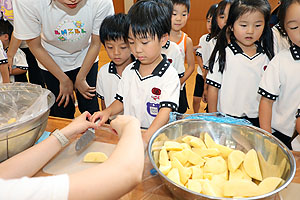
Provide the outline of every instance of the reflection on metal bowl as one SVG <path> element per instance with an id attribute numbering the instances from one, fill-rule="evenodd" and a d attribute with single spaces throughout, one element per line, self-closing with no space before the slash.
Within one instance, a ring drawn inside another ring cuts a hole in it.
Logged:
<path id="1" fill-rule="evenodd" d="M 49 94 L 48 90 L 36 85 L 27 83 L 13 83 L 11 84 L 0 84 L 0 97 L 1 101 L 0 106 L 0 117 L 2 124 L 0 127 L 0 162 L 5 160 L 26 149 L 32 146 L 43 133 L 46 127 L 50 109 L 54 103 L 55 99 L 54 95 L 50 92 Z M 41 112 L 31 113 L 24 119 L 19 119 L 20 115 L 24 114 L 28 108 L 30 109 L 31 107 L 42 94 L 47 94 L 45 97 L 46 102 L 45 103 L 46 108 L 40 111 Z M 3 121 L 16 117 L 17 121 L 10 124 L 3 124 Z"/>
<path id="2" fill-rule="evenodd" d="M 174 140 L 185 135 L 190 135 L 198 137 L 205 132 L 209 133 L 215 142 L 222 145 L 245 152 L 245 153 L 252 149 L 256 150 L 258 155 L 261 171 L 263 178 L 274 176 L 280 177 L 286 182 L 275 190 L 269 193 L 259 196 L 251 197 L 247 197 L 247 199 L 274 199 L 276 194 L 287 186 L 292 180 L 296 171 L 296 165 L 295 160 L 292 154 L 285 145 L 272 135 L 261 129 L 255 127 L 217 123 L 194 119 L 184 119 L 167 124 L 154 133 L 149 142 L 148 149 L 149 157 L 152 164 L 157 171 L 162 181 L 164 182 L 175 198 L 182 200 L 199 199 L 230 199 L 232 198 L 215 197 L 197 193 L 177 184 L 168 178 L 161 172 L 160 172 L 156 163 L 154 157 L 159 155 L 154 152 L 159 148 L 157 144 L 163 145 L 163 140 Z"/>

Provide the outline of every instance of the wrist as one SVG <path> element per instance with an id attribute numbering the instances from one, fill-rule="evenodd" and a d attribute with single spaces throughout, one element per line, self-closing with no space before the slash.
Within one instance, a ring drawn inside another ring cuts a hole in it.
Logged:
<path id="1" fill-rule="evenodd" d="M 66 146 L 69 142 L 69 140 L 63 133 L 63 132 L 58 129 L 55 130 L 55 131 L 50 134 L 54 136 L 55 136 L 58 141 L 61 145 L 62 147 Z"/>

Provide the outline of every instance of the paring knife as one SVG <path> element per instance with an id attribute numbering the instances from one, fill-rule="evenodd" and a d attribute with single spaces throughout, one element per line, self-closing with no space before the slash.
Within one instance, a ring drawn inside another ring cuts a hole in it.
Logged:
<path id="1" fill-rule="evenodd" d="M 76 143 L 75 148 L 76 151 L 80 151 L 81 150 L 89 144 L 95 137 L 95 129 L 91 128 L 89 128 L 78 140 Z M 95 122 L 97 125 L 100 121 L 100 119 Z"/>

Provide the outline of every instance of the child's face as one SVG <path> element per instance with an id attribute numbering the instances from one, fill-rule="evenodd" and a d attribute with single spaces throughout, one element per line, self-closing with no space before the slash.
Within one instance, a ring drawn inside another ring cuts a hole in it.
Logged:
<path id="1" fill-rule="evenodd" d="M 4 34 L 0 35 L 0 40 L 2 43 L 5 49 L 8 45 L 9 43 L 9 35 L 7 34 Z"/>
<path id="2" fill-rule="evenodd" d="M 206 21 L 206 26 L 209 33 L 211 33 L 211 23 L 212 17 L 211 16 L 207 18 Z"/>
<path id="3" fill-rule="evenodd" d="M 246 13 L 237 19 L 234 23 L 232 30 L 236 39 L 237 43 L 241 46 L 242 50 L 244 46 L 246 48 L 249 47 L 253 47 L 255 41 L 256 42 L 260 38 L 263 32 L 265 24 L 264 16 L 261 12 L 257 11 L 252 11 L 254 12 L 250 12 Z"/>
<path id="4" fill-rule="evenodd" d="M 299 47 L 300 47 L 300 8 L 300 4 L 296 2 L 289 6 L 286 12 L 286 14 L 284 24 L 285 29 L 290 39 L 293 43 Z"/>
<path id="5" fill-rule="evenodd" d="M 131 58 L 131 52 L 128 44 L 123 41 L 125 40 L 121 39 L 119 39 L 115 41 L 111 40 L 105 41 L 105 48 L 109 58 L 118 66 L 119 66 L 123 64 Z"/>
<path id="6" fill-rule="evenodd" d="M 139 37 L 140 36 L 134 37 L 133 35 L 131 30 L 130 29 L 128 38 L 129 44 L 131 51 L 135 57 L 137 59 L 144 65 L 150 65 L 156 61 L 156 59 L 158 59 L 161 54 L 161 50 L 162 46 L 164 46 L 168 39 L 167 35 L 162 37 L 160 41 L 157 36 L 156 34 L 154 38 L 150 37 L 149 34 L 147 38 Z"/>
<path id="7" fill-rule="evenodd" d="M 186 24 L 188 16 L 188 11 L 185 5 L 181 4 L 174 4 L 173 7 L 172 24 L 172 30 L 178 31 L 182 29 Z"/>
<path id="8" fill-rule="evenodd" d="M 227 4 L 224 10 L 224 13 L 217 16 L 217 23 L 220 29 L 222 29 L 226 24 L 228 17 L 229 10 L 231 5 L 229 4 Z"/>
<path id="9" fill-rule="evenodd" d="M 78 3 L 79 3 L 83 0 L 55 0 L 57 1 L 64 5 L 66 7 L 73 9 L 77 7 Z"/>

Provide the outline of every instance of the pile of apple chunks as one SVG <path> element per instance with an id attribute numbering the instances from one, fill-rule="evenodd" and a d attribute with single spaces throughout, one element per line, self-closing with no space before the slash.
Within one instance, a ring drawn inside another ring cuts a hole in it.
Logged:
<path id="1" fill-rule="evenodd" d="M 194 136 L 188 135 L 174 141 L 170 140 L 166 141 L 160 141 L 153 143 L 152 150 L 154 159 L 161 172 L 178 185 L 183 186 L 192 191 L 215 197 L 242 198 L 257 196 L 271 192 L 284 183 L 284 180 L 278 177 L 268 177 L 263 180 L 258 158 L 257 153 L 253 148 L 246 153 L 215 143 L 208 133 L 204 133 L 202 139 Z"/>

